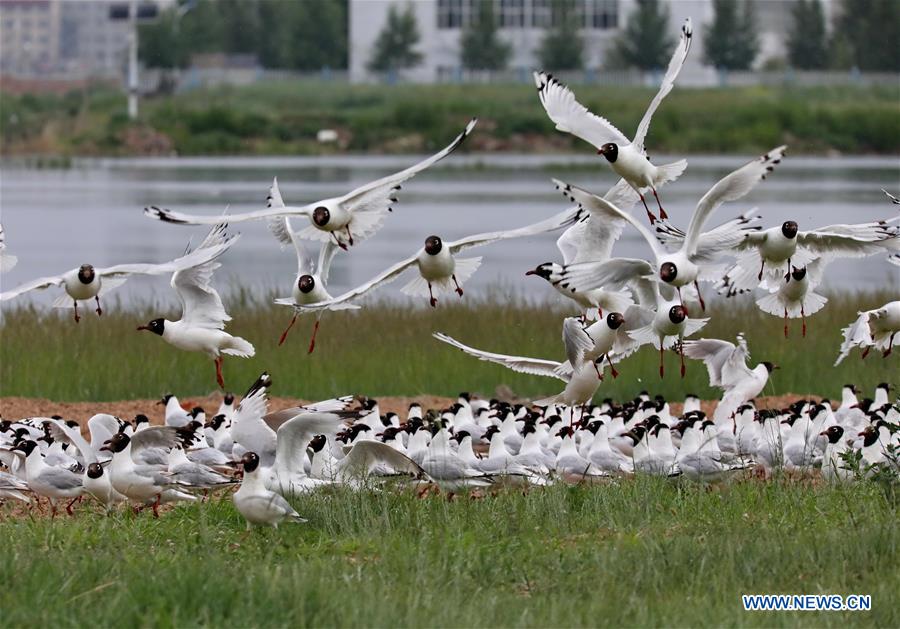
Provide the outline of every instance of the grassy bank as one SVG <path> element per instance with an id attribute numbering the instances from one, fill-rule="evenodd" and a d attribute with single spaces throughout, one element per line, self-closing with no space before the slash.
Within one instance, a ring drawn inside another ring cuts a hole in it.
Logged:
<path id="1" fill-rule="evenodd" d="M 323 317 L 315 353 L 306 353 L 312 318 L 301 317 L 284 347 L 276 343 L 290 316 L 290 310 L 225 299 L 233 320 L 228 330 L 255 343 L 257 354 L 253 359 L 226 358 L 224 372 L 229 388 L 241 393 L 265 369 L 274 376 L 274 394 L 316 399 L 346 394 L 389 395 L 454 395 L 463 389 L 491 396 L 501 383 L 523 396 L 543 396 L 559 391 L 564 384 L 554 379 L 514 373 L 498 365 L 481 362 L 431 338 L 432 331 L 442 331 L 480 349 L 502 353 L 565 360 L 560 335 L 562 316 L 571 312 L 558 305 L 478 301 L 468 297 L 463 303 L 447 302 L 432 310 L 387 303 L 368 307 L 356 313 L 330 313 Z M 102 319 L 89 312 L 75 325 L 69 312 L 7 307 L 0 328 L 0 396 L 42 397 L 60 401 L 154 398 L 168 391 L 183 395 L 200 395 L 215 389 L 213 362 L 202 355 L 177 350 L 150 333 L 135 331 L 135 326 L 157 316 L 176 317 L 178 313 L 147 308 L 132 313 L 111 302 Z M 763 394 L 798 393 L 837 397 L 844 382 L 853 382 L 869 393 L 879 381 L 897 381 L 899 353 L 886 359 L 875 353 L 862 362 L 857 351 L 837 368 L 832 368 L 841 340 L 841 329 L 855 319 L 858 310 L 872 308 L 897 297 L 887 289 L 876 294 L 833 296 L 825 309 L 808 320 L 808 336 L 801 339 L 799 321 L 792 322 L 790 340 L 783 337 L 781 320 L 760 312 L 749 299 L 717 301 L 710 308 L 711 323 L 698 335 L 732 340 L 738 331 L 745 332 L 754 361 L 770 360 L 780 365 Z M 707 386 L 707 373 L 701 363 L 689 361 L 686 379 L 678 378 L 678 356 L 667 351 L 665 380 L 658 378 L 658 354 L 650 347 L 621 362 L 619 379 L 607 378 L 598 391 L 597 397 L 630 398 L 645 389 L 677 399 L 692 391 L 710 400 L 718 394 Z"/>
<path id="2" fill-rule="evenodd" d="M 4 155 L 121 155 L 173 153 L 184 155 L 277 154 L 312 154 L 337 151 L 418 152 L 444 145 L 473 114 L 483 119 L 478 132 L 469 143 L 470 149 L 530 152 L 587 149 L 575 139 L 555 131 L 530 85 L 362 85 L 292 81 L 262 83 L 244 87 L 218 87 L 167 97 L 145 98 L 138 124 L 126 119 L 124 94 L 103 87 L 61 95 L 4 95 L 0 101 L 0 142 Z M 900 89 L 895 85 L 873 88 L 848 86 L 809 88 L 767 87 L 717 89 L 676 89 L 666 100 L 654 118 L 648 145 L 653 153 L 753 153 L 787 142 L 795 153 L 900 153 Z M 655 90 L 573 85 L 579 100 L 611 120 L 627 134 L 632 134 Z M 340 145 L 321 146 L 315 143 L 316 132 L 325 127 L 340 131 Z"/>
<path id="3" fill-rule="evenodd" d="M 896 561 L 900 544 L 896 509 L 876 487 L 867 483 L 840 488 L 797 483 L 741 481 L 714 491 L 657 478 L 640 478 L 611 485 L 587 487 L 552 486 L 529 492 L 508 491 L 480 500 L 416 499 L 412 492 L 341 492 L 305 497 L 294 504 L 310 523 L 244 533 L 244 524 L 227 497 L 209 504 L 178 507 L 158 520 L 125 512 L 107 518 L 82 505 L 75 518 L 5 518 L 0 545 L 6 568 L 0 572 L 0 608 L 6 625 L 79 626 L 615 626 L 897 626 L 900 620 L 896 597 L 900 582 Z M 743 612 L 741 593 L 871 594 L 871 612 Z"/>

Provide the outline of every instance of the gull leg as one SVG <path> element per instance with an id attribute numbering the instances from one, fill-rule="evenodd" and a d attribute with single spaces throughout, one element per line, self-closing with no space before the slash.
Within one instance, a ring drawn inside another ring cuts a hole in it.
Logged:
<path id="1" fill-rule="evenodd" d="M 700 290 L 699 284 L 697 280 L 694 281 L 694 286 L 697 291 L 699 303 L 700 303 L 702 312 L 705 312 L 705 303 L 703 299 L 702 294 Z"/>
<path id="2" fill-rule="evenodd" d="M 313 332 L 308 350 L 310 354 L 314 351 L 315 347 L 315 342 L 317 333 L 319 326 L 319 319 L 317 318 L 315 322 Z"/>
<path id="3" fill-rule="evenodd" d="M 609 354 L 605 354 L 608 362 L 611 369 L 611 374 L 615 380 L 617 377 L 619 373 L 615 368 L 610 358 Z"/>
<path id="4" fill-rule="evenodd" d="M 77 300 L 73 300 L 74 310 L 74 319 L 76 323 L 80 322 L 80 318 L 81 318 L 78 313 L 78 311 Z"/>
<path id="5" fill-rule="evenodd" d="M 97 306 L 95 312 L 96 312 L 98 316 L 102 316 L 103 312 L 100 304 L 99 295 L 98 295 L 96 296 L 95 297 L 96 304 Z"/>
<path id="6" fill-rule="evenodd" d="M 74 516 L 74 512 L 72 510 L 72 506 L 75 502 L 79 501 L 80 497 L 76 497 L 69 502 L 66 507 L 66 511 L 69 516 Z"/>
<path id="7" fill-rule="evenodd" d="M 806 329 L 805 313 L 804 308 L 801 304 L 801 308 L 802 330 L 802 337 L 804 337 L 805 339 L 806 333 Z"/>
<path id="8" fill-rule="evenodd" d="M 760 270 L 758 274 L 758 281 L 761 281 L 763 276 L 763 272 L 765 267 L 765 258 L 761 258 L 761 265 Z"/>
<path id="9" fill-rule="evenodd" d="M 660 352 L 659 357 L 660 355 L 659 374 L 661 379 L 664 378 L 664 350 L 661 342 L 660 347 Z"/>
<path id="10" fill-rule="evenodd" d="M 603 317 L 603 310 L 601 306 L 598 306 L 598 315 L 599 319 L 602 319 Z"/>
<path id="11" fill-rule="evenodd" d="M 287 337 L 288 333 L 293 326 L 298 316 L 299 315 L 295 313 L 292 318 L 289 324 L 286 328 L 281 335 L 278 345 L 281 346 L 285 341 Z"/>
<path id="12" fill-rule="evenodd" d="M 161 498 L 161 494 L 158 494 L 152 506 L 152 509 L 154 518 L 159 518 L 159 514 L 158 509 L 160 505 Z"/>
<path id="13" fill-rule="evenodd" d="M 662 206 L 659 198 L 657 192 L 654 187 L 651 186 L 651 190 L 652 190 L 655 198 L 656 198 L 660 213 L 659 217 L 664 220 L 668 218 L 667 214 Z"/>
<path id="14" fill-rule="evenodd" d="M 683 341 L 679 345 L 680 367 L 680 373 L 682 378 L 684 378 L 686 373 L 686 369 L 684 357 L 683 346 Z"/>
<path id="15" fill-rule="evenodd" d="M 893 332 L 889 338 L 888 347 L 883 353 L 883 357 L 885 358 L 891 355 L 893 346 L 894 338 L 897 332 Z"/>
<path id="16" fill-rule="evenodd" d="M 215 359 L 216 375 L 217 383 L 224 391 L 225 387 L 222 371 L 222 366 L 223 358 L 220 356 Z"/>
<path id="17" fill-rule="evenodd" d="M 354 242 L 353 237 L 348 224 L 346 228 L 347 233 L 350 247 L 351 246 L 353 246 Z"/>
<path id="18" fill-rule="evenodd" d="M 786 308 L 784 310 L 784 337 L 788 339 L 788 312 Z"/>
<path id="19" fill-rule="evenodd" d="M 647 213 L 650 224 L 653 225 L 657 221 L 657 217 L 650 211 L 645 199 L 644 194 L 638 193 Z"/>
<path id="20" fill-rule="evenodd" d="M 432 286 L 431 282 L 428 282 L 429 293 L 430 297 L 430 303 L 431 307 L 435 308 L 437 303 L 437 301 L 433 295 Z"/>
<path id="21" fill-rule="evenodd" d="M 689 317 L 689 313 L 687 307 L 685 306 L 683 298 L 681 292 L 680 287 L 676 287 L 676 291 L 681 305 L 685 310 Z"/>
<path id="22" fill-rule="evenodd" d="M 342 250 L 347 251 L 348 249 L 347 245 L 340 241 L 335 232 L 331 232 L 332 237 L 334 238 L 335 242 Z"/>
<path id="23" fill-rule="evenodd" d="M 868 356 L 869 352 L 870 354 L 871 346 L 867 346 L 869 347 L 866 347 L 861 356 L 862 359 L 864 359 Z"/>
<path id="24" fill-rule="evenodd" d="M 598 365 L 595 361 L 591 361 L 594 367 L 597 374 L 598 379 L 602 381 L 603 380 L 603 376 L 599 369 Z"/>
<path id="25" fill-rule="evenodd" d="M 460 286 L 455 276 L 455 274 L 451 276 L 456 287 L 456 291 L 459 296 L 462 297 L 464 293 L 463 294 L 463 290 Z"/>

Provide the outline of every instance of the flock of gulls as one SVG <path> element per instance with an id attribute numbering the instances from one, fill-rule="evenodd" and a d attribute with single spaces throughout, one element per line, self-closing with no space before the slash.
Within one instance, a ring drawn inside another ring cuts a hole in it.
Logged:
<path id="1" fill-rule="evenodd" d="M 817 466 L 828 477 L 846 477 L 845 453 L 859 452 L 870 469 L 884 465 L 896 472 L 900 416 L 884 383 L 870 400 L 857 401 L 853 386 L 844 387 L 840 407 L 805 400 L 779 410 L 757 409 L 752 402 L 763 390 L 775 365 L 766 361 L 751 367 L 746 340 L 690 339 L 709 322 L 699 282 L 713 282 L 716 291 L 728 297 L 759 290 L 758 308 L 784 320 L 787 338 L 790 319 L 801 319 L 805 337 L 808 317 L 825 307 L 828 299 L 816 292 L 829 263 L 840 258 L 884 255 L 887 264 L 900 266 L 900 217 L 895 210 L 880 221 L 802 229 L 794 219 L 764 230 L 749 212 L 708 229 L 707 224 L 721 205 L 740 200 L 772 173 L 785 156 L 785 146 L 776 147 L 720 179 L 699 199 L 687 229 L 673 225 L 663 207 L 658 188 L 679 178 L 688 162 L 653 165 L 644 147 L 652 116 L 673 86 L 691 46 L 691 22 L 687 19 L 661 86 L 631 138 L 578 102 L 572 91 L 544 72 L 534 74 L 540 103 L 555 126 L 591 144 L 621 179 L 602 196 L 554 178 L 553 183 L 571 206 L 537 223 L 448 241 L 430 234 L 421 248 L 351 290 L 333 297 L 327 287 L 333 257 L 378 233 L 407 180 L 453 153 L 475 129 L 476 118 L 443 150 L 410 167 L 339 196 L 302 205 L 286 205 L 274 179 L 263 210 L 217 216 L 195 216 L 153 206 L 144 209 L 147 217 L 171 224 L 212 226 L 204 241 L 178 258 L 161 264 L 125 264 L 102 268 L 86 264 L 57 276 L 40 278 L 0 293 L 0 302 L 55 285 L 65 290 L 53 305 L 72 308 L 79 322 L 79 302 L 94 302 L 96 315 L 102 315 L 101 297 L 133 276 L 168 274 L 182 306 L 181 319 L 156 318 L 141 326 L 180 350 L 202 352 L 214 360 L 218 385 L 224 390 L 223 356 L 253 357 L 254 345 L 225 331 L 229 316 L 212 281 L 219 260 L 240 238 L 227 233 L 227 224 L 264 219 L 279 243 L 295 251 L 298 267 L 290 296 L 275 300 L 292 311 L 278 344 L 283 344 L 299 315 L 310 313 L 315 319 L 308 351 L 313 352 L 321 318 L 328 311 L 359 309 L 359 299 L 410 271 L 402 292 L 437 306 L 439 297 L 464 294 L 463 286 L 481 264 L 481 257 L 460 257 L 463 252 L 498 241 L 562 231 L 557 243 L 563 261 L 542 263 L 526 273 L 542 278 L 577 306 L 578 314 L 562 321 L 564 362 L 491 353 L 436 331 L 434 338 L 477 358 L 521 372 L 555 378 L 564 384 L 563 390 L 528 407 L 462 396 L 452 408 L 424 413 L 414 405 L 403 422 L 396 414 L 381 415 L 374 399 L 354 408 L 352 396 L 267 414 L 268 374 L 263 374 L 236 407 L 231 394 L 207 423 L 202 409 L 183 410 L 175 397 L 166 396 L 166 425 L 153 427 L 142 414 L 131 423 L 103 413 L 88 420 L 89 443 L 76 423 L 59 417 L 0 422 L 0 497 L 30 501 L 28 492 L 68 506 L 87 493 L 109 508 L 126 500 L 140 507 L 198 498 L 198 493 L 240 483 L 233 501 L 249 523 L 272 524 L 299 517 L 284 498 L 334 483 L 358 486 L 373 478 L 402 476 L 452 489 L 507 480 L 537 484 L 641 473 L 677 475 L 708 482 L 742 468 L 807 470 Z M 705 362 L 711 384 L 724 392 L 712 418 L 689 396 L 679 417 L 671 414 L 667 400 L 646 395 L 624 405 L 591 403 L 606 371 L 618 378 L 616 365 L 648 344 L 659 353 L 659 377 L 664 377 L 664 351 L 678 352 L 684 377 L 686 358 Z M 889 356 L 900 328 L 900 299 L 863 313 L 846 328 L 836 365 L 858 347 L 863 358 L 873 349 Z M 626 229 L 634 229 L 647 243 L 645 259 L 614 257 L 614 245 Z M 0 227 L 0 272 L 14 266 Z M 307 258 L 302 240 L 319 241 L 318 260 Z M 630 213 L 640 200 L 648 221 Z M 292 219 L 308 223 L 298 230 Z"/>

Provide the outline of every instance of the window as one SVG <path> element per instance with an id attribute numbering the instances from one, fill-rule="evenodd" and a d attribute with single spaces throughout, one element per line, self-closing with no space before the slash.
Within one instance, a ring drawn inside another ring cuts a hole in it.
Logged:
<path id="1" fill-rule="evenodd" d="M 586 25 L 588 28 L 599 29 L 615 29 L 618 25 L 618 0 L 587 0 L 588 6 L 587 5 Z"/>
<path id="2" fill-rule="evenodd" d="M 525 24 L 525 0 L 500 0 L 500 26 L 508 28 L 522 28 Z"/>
<path id="3" fill-rule="evenodd" d="M 531 27 L 541 28 L 551 26 L 552 16 L 552 0 L 532 0 Z"/>
<path id="4" fill-rule="evenodd" d="M 463 0 L 438 0 L 438 28 L 443 29 L 461 28 L 463 21 Z"/>

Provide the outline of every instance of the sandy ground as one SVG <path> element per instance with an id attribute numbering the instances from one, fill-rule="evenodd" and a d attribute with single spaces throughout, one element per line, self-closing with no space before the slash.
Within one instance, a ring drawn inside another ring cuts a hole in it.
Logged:
<path id="1" fill-rule="evenodd" d="M 139 413 L 147 415 L 153 423 L 162 423 L 164 418 L 164 407 L 155 400 L 132 400 L 108 402 L 57 402 L 41 398 L 1 397 L 0 402 L 0 414 L 4 419 L 13 420 L 29 417 L 57 415 L 84 423 L 95 413 L 108 413 L 129 420 Z M 412 402 L 418 402 L 425 409 L 440 409 L 448 407 L 456 399 L 428 395 L 412 397 L 379 397 L 379 406 L 382 413 L 395 412 L 402 418 L 406 417 L 407 409 Z M 201 405 L 206 411 L 209 418 L 215 413 L 222 399 L 219 394 L 206 397 L 184 398 L 179 401 L 187 408 Z M 758 408 L 781 408 L 805 396 L 790 394 L 782 396 L 760 398 L 756 400 Z M 292 398 L 272 397 L 268 408 L 273 411 L 309 403 L 311 401 Z M 710 415 L 715 407 L 716 401 L 706 401 L 701 404 L 705 412 Z M 671 412 L 676 415 L 681 412 L 682 403 L 671 403 Z"/>

